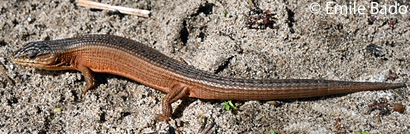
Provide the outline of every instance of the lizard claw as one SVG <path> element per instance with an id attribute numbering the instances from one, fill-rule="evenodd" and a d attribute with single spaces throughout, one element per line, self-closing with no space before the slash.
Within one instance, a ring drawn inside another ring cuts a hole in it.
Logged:
<path id="1" fill-rule="evenodd" d="M 170 120 L 170 117 L 163 114 L 157 114 L 156 119 L 158 121 L 164 121 L 168 124 Z"/>

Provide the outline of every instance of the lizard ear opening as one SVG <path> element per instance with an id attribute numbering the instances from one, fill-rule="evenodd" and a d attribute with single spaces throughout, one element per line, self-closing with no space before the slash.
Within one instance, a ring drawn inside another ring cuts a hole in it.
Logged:
<path id="1" fill-rule="evenodd" d="M 70 68 L 71 67 L 70 63 L 63 59 L 57 54 L 45 54 L 37 56 L 35 60 L 33 60 L 34 62 L 30 65 L 39 68 L 50 70 L 65 70 Z"/>
<path id="2" fill-rule="evenodd" d="M 41 54 L 43 55 L 39 55 L 35 56 L 33 60 L 39 64 L 46 65 L 53 65 L 57 64 L 58 58 L 59 60 L 58 56 L 55 55 L 57 54 Z"/>
<path id="3" fill-rule="evenodd" d="M 55 69 L 52 70 L 63 70 L 67 69 L 72 68 L 72 66 L 70 62 L 71 61 L 69 61 L 65 59 L 64 58 L 64 57 L 59 56 L 56 54 L 51 54 L 53 55 L 49 58 L 51 58 L 49 62 L 49 65 Z"/>

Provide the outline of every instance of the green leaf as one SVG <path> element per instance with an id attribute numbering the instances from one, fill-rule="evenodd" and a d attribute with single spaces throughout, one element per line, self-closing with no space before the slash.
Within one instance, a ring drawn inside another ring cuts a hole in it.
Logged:
<path id="1" fill-rule="evenodd" d="M 223 106 L 225 110 L 229 111 L 230 109 L 230 107 L 228 103 L 226 101 Z"/>
<path id="2" fill-rule="evenodd" d="M 232 109 L 235 110 L 238 108 L 232 103 L 232 100 L 231 100 L 224 102 L 224 106 L 223 104 L 224 109 L 228 111 Z"/>
<path id="3" fill-rule="evenodd" d="M 235 110 L 238 108 L 232 103 L 232 100 L 229 100 L 228 102 L 230 107 Z"/>

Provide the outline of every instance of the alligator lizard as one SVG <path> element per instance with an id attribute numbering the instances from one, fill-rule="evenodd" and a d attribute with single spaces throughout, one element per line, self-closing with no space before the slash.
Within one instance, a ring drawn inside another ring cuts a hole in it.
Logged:
<path id="1" fill-rule="evenodd" d="M 305 79 L 243 79 L 224 77 L 196 69 L 192 66 L 184 64 L 176 60 L 166 56 L 158 51 L 150 47 L 130 39 L 122 37 L 110 35 L 88 35 L 84 36 L 57 40 L 32 42 L 27 44 L 21 49 L 15 52 L 12 60 L 16 63 L 26 66 L 50 70 L 77 70 L 83 73 L 86 83 L 86 87 L 84 93 L 96 85 L 94 81 L 93 73 L 108 73 L 123 76 L 139 82 L 148 86 L 162 91 L 168 93 L 162 101 L 162 112 L 157 119 L 168 121 L 172 113 L 172 103 L 184 97 L 191 97 L 204 99 L 243 100 L 268 100 L 281 99 L 302 98 L 341 94 L 370 90 L 378 90 L 391 89 L 405 87 L 405 83 L 363 82 Z"/>

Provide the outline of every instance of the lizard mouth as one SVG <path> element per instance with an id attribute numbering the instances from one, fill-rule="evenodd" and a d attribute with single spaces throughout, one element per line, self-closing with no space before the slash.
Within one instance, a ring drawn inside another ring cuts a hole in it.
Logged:
<path id="1" fill-rule="evenodd" d="M 11 60 L 16 63 L 20 65 L 27 66 L 36 67 L 38 68 L 42 66 L 43 64 L 40 63 L 36 61 L 24 58 L 20 58 L 12 57 Z"/>
<path id="2" fill-rule="evenodd" d="M 18 57 L 15 56 L 10 58 L 12 61 L 20 65 L 32 67 L 39 68 L 47 69 L 54 66 L 56 62 L 56 58 L 55 55 L 51 54 L 46 54 L 48 55 L 42 55 L 34 57 L 36 58 L 30 57 L 26 57 L 22 56 Z"/>

